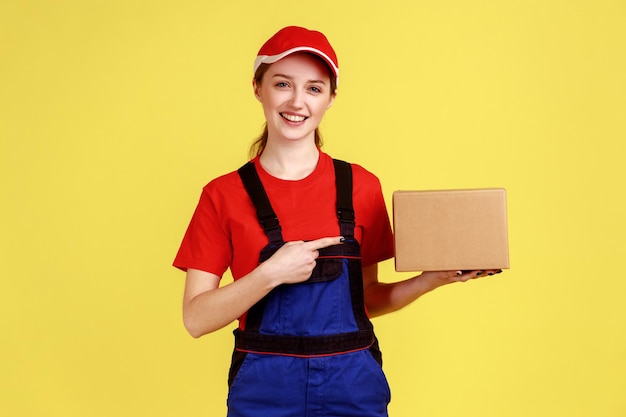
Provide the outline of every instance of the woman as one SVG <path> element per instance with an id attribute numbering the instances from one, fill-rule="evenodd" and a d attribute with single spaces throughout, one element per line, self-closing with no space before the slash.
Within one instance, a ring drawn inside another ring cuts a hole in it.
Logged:
<path id="1" fill-rule="evenodd" d="M 239 320 L 229 379 L 228 416 L 302 416 L 307 415 L 386 416 L 390 393 L 381 365 L 381 355 L 369 318 L 400 309 L 427 292 L 442 285 L 499 271 L 459 271 L 427 272 L 406 281 L 390 284 L 379 283 L 376 264 L 393 256 L 393 236 L 378 178 L 358 165 L 336 161 L 322 151 L 318 126 L 335 99 L 339 65 L 334 51 L 323 34 L 294 26 L 283 28 L 264 44 L 255 60 L 254 93 L 264 109 L 266 130 L 253 146 L 253 159 L 242 168 L 213 180 L 205 188 L 173 265 L 186 271 L 183 314 L 185 327 L 196 338 Z M 219 287 L 221 276 L 230 267 L 235 282 Z"/>

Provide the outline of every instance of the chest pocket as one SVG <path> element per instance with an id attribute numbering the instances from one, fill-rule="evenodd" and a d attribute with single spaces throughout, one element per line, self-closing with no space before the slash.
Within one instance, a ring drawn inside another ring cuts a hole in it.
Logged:
<path id="1" fill-rule="evenodd" d="M 304 282 L 311 283 L 324 282 L 328 282 L 334 280 L 339 277 L 342 273 L 344 269 L 344 260 L 336 258 L 318 258 L 316 265 L 313 270 L 310 278 Z"/>
<path id="2" fill-rule="evenodd" d="M 346 266 L 344 261 L 345 253 L 342 246 L 350 244 L 348 243 L 345 244 L 319 249 L 319 256 L 316 261 L 316 265 L 313 270 L 309 279 L 299 284 L 323 282 L 328 282 L 337 279 L 342 273 Z M 263 262 L 271 257 L 285 243 L 279 243 L 275 244 L 269 243 L 260 253 L 259 263 Z M 298 284 L 290 284 L 293 285 L 300 285 Z"/>

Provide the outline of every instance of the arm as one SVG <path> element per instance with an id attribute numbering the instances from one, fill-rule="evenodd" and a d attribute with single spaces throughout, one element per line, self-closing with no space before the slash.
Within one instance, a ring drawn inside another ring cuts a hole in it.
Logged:
<path id="1" fill-rule="evenodd" d="M 217 330 L 227 325 L 241 316 L 251 307 L 278 285 L 305 281 L 311 274 L 318 256 L 318 249 L 340 243 L 340 237 L 329 237 L 307 242 L 288 242 L 271 257 L 245 276 L 223 287 L 219 287 L 219 277 L 211 273 L 194 269 L 188 269 L 186 277 L 185 289 L 183 299 L 183 322 L 188 332 L 195 338 Z"/>
<path id="2" fill-rule="evenodd" d="M 502 271 L 500 270 L 470 271 L 463 273 L 459 271 L 429 271 L 403 281 L 392 283 L 382 283 L 378 281 L 378 265 L 374 264 L 363 268 L 364 294 L 365 301 L 370 317 L 374 317 L 396 311 L 408 305 L 421 296 L 441 286 L 456 282 L 463 282 L 483 276 L 493 275 Z"/>
<path id="3" fill-rule="evenodd" d="M 268 277 L 264 275 L 259 267 L 246 276 L 232 283 L 220 288 L 219 283 L 220 278 L 216 275 L 201 270 L 191 269 L 187 270 L 183 302 L 183 320 L 185 327 L 190 334 L 196 338 L 224 327 L 242 315 L 248 309 L 271 290 L 275 285 Z"/>

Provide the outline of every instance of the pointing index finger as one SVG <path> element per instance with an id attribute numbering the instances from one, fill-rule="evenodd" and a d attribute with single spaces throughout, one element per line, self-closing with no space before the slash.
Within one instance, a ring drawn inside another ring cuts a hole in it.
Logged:
<path id="1" fill-rule="evenodd" d="M 311 241 L 307 242 L 307 243 L 312 250 L 315 250 L 343 243 L 343 236 L 337 236 L 335 237 L 326 237 Z"/>

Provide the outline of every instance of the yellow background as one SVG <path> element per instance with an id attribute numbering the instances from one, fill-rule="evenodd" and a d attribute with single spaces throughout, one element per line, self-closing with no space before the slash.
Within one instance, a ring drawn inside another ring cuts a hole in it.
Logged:
<path id="1" fill-rule="evenodd" d="M 327 153 L 366 166 L 380 177 L 389 206 L 393 190 L 505 186 L 508 194 L 512 269 L 496 277 L 441 288 L 398 313 L 375 320 L 393 396 L 390 410 L 393 417 L 524 416 L 626 416 L 626 317 L 624 164 L 626 131 L 626 4 L 621 0 L 557 0 L 487 1 L 440 0 L 375 2 L 326 0 L 303 3 L 279 1 L 31 1 L 5 0 L 0 3 L 0 275 L 0 416 L 219 416 L 225 413 L 226 377 L 232 344 L 231 327 L 194 341 L 182 328 L 180 301 L 184 275 L 170 266 L 204 182 L 241 165 L 264 119 L 250 87 L 252 61 L 260 45 L 279 28 L 290 23 L 319 29 L 327 34 L 339 55 L 341 74 L 339 96 L 323 124 Z M 382 266 L 383 281 L 402 279 L 389 261 Z"/>

